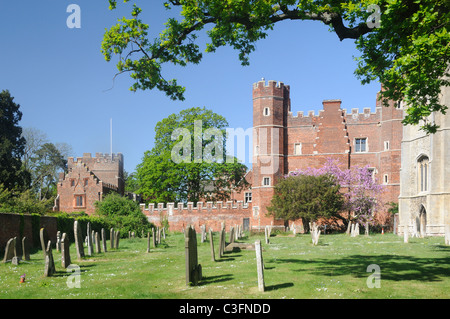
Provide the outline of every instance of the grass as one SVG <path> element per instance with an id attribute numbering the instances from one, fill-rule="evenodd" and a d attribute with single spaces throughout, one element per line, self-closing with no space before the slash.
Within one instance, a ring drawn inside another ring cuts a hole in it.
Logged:
<path id="1" fill-rule="evenodd" d="M 218 241 L 215 233 L 216 261 L 212 261 L 209 241 L 202 243 L 198 239 L 198 259 L 203 271 L 203 279 L 198 286 L 185 286 L 185 265 L 184 238 L 182 234 L 169 234 L 162 244 L 146 253 L 147 239 L 121 239 L 119 249 L 95 254 L 80 261 L 76 259 L 75 245 L 71 245 L 72 263 L 80 267 L 81 288 L 69 288 L 66 281 L 74 276 L 61 267 L 59 252 L 53 251 L 57 273 L 52 277 L 44 278 L 44 255 L 40 250 L 31 255 L 31 261 L 22 261 L 17 267 L 9 263 L 0 265 L 0 299 L 40 299 L 140 299 L 144 298 L 171 299 L 292 299 L 304 298 L 311 299 L 351 299 L 355 298 L 380 299 L 414 298 L 445 299 L 450 298 L 450 246 L 443 246 L 444 238 L 412 238 L 408 244 L 403 243 L 403 238 L 391 234 L 363 236 L 351 238 L 343 234 L 321 235 L 318 246 L 312 246 L 310 235 L 284 236 L 280 234 L 271 238 L 271 244 L 264 244 L 264 238 L 258 235 L 245 238 L 239 241 L 252 243 L 260 238 L 263 246 L 265 292 L 258 292 L 255 251 L 245 250 L 228 253 L 222 258 L 218 258 Z M 371 264 L 379 265 L 381 274 L 381 288 L 368 288 L 367 281 L 372 272 L 367 272 L 367 267 Z M 20 276 L 26 273 L 26 283 L 19 284 Z"/>

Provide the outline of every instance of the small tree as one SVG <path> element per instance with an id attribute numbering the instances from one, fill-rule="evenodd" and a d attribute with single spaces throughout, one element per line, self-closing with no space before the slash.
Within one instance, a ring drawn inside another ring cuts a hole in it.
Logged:
<path id="1" fill-rule="evenodd" d="M 139 234 L 143 231 L 148 232 L 151 227 L 151 225 L 141 210 L 138 203 L 114 193 L 112 193 L 105 196 L 102 201 L 95 202 L 96 212 L 100 217 L 104 217 L 114 228 L 120 230 L 121 234 L 125 234 L 129 231 L 133 231 Z"/>
<path id="2" fill-rule="evenodd" d="M 314 175 L 299 174 L 296 176 L 289 176 L 279 182 L 275 186 L 275 193 L 271 202 L 271 206 L 267 207 L 269 214 L 277 218 L 282 218 L 286 220 L 292 220 L 301 219 L 305 227 L 308 228 L 309 222 L 314 221 L 320 218 L 339 218 L 339 213 L 343 207 L 344 201 L 343 195 L 339 192 L 340 186 L 335 177 L 330 174 Z"/>
<path id="3" fill-rule="evenodd" d="M 337 182 L 343 191 L 344 201 L 343 210 L 353 213 L 353 217 L 349 213 L 348 220 L 353 219 L 361 223 L 369 222 L 373 223 L 373 217 L 376 212 L 380 210 L 383 206 L 381 199 L 381 195 L 384 190 L 384 186 L 376 181 L 373 177 L 368 166 L 362 167 L 355 167 L 348 169 L 341 169 L 342 165 L 336 160 L 330 158 L 326 161 L 325 165 L 319 168 L 309 168 L 290 173 L 290 176 L 306 175 L 317 176 L 325 174 L 330 174 L 335 177 Z"/>

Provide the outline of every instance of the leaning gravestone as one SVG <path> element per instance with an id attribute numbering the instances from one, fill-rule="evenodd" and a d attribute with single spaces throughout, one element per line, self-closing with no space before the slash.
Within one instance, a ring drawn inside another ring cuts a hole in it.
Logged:
<path id="1" fill-rule="evenodd" d="M 67 268 L 71 263 L 70 252 L 70 242 L 67 234 L 65 233 L 63 233 L 61 240 L 61 264 L 63 268 Z"/>
<path id="2" fill-rule="evenodd" d="M 27 241 L 27 237 L 23 237 L 22 242 L 22 259 L 27 261 L 30 260 L 30 255 L 28 249 Z"/>
<path id="3" fill-rule="evenodd" d="M 234 227 L 230 227 L 230 232 L 229 236 L 230 240 L 230 243 L 234 243 L 235 237 L 235 229 Z"/>
<path id="4" fill-rule="evenodd" d="M 85 257 L 84 250 L 82 235 L 81 228 L 77 220 L 74 223 L 74 230 L 75 244 L 77 252 L 77 256 L 78 260 L 79 260 L 84 257 Z"/>
<path id="5" fill-rule="evenodd" d="M 46 228 L 41 228 L 40 231 L 40 239 L 41 247 L 45 258 L 46 252 L 46 245 L 49 239 L 48 240 L 48 235 L 46 230 L 44 229 Z"/>
<path id="6" fill-rule="evenodd" d="M 2 262 L 5 263 L 8 261 L 10 261 L 14 258 L 13 257 L 17 256 L 16 251 L 16 237 L 9 239 L 6 245 L 4 257 Z"/>
<path id="7" fill-rule="evenodd" d="M 255 243 L 256 258 L 257 264 L 257 268 L 258 286 L 258 290 L 262 292 L 264 292 L 265 288 L 264 277 L 264 272 L 263 268 L 264 268 L 262 253 L 262 248 L 260 240 L 257 240 Z"/>
<path id="8" fill-rule="evenodd" d="M 45 263 L 44 276 L 47 277 L 51 276 L 56 272 L 55 269 L 54 261 L 52 251 L 51 245 L 51 241 L 49 239 L 48 243 L 47 248 L 45 251 Z"/>
<path id="9" fill-rule="evenodd" d="M 215 256 L 213 240 L 213 235 L 211 227 L 209 230 L 210 243 L 211 253 L 212 261 L 215 261 Z"/>
<path id="10" fill-rule="evenodd" d="M 186 228 L 185 235 L 185 252 L 186 274 L 186 285 L 193 284 L 195 287 L 202 278 L 202 269 L 200 264 L 198 264 L 197 243 L 196 233 L 194 229 L 190 226 Z"/>

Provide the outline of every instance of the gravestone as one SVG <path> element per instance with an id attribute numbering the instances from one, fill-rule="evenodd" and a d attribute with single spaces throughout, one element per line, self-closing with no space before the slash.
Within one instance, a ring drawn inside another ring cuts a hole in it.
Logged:
<path id="1" fill-rule="evenodd" d="M 317 227 L 316 223 L 313 223 L 313 225 L 311 231 L 312 241 L 313 245 L 317 245 L 319 240 L 320 235 L 320 231 L 318 225 Z"/>
<path id="2" fill-rule="evenodd" d="M 264 277 L 264 267 L 262 254 L 262 250 L 261 241 L 257 240 L 255 243 L 256 258 L 257 266 L 258 287 L 258 291 L 264 292 L 265 288 Z"/>
<path id="3" fill-rule="evenodd" d="M 222 228 L 219 232 L 219 258 L 223 257 L 224 250 L 223 246 L 224 248 L 223 242 L 225 237 L 224 236 L 224 231 Z"/>
<path id="4" fill-rule="evenodd" d="M 197 243 L 196 233 L 194 229 L 190 226 L 186 228 L 185 235 L 185 252 L 186 274 L 186 285 L 193 284 L 195 287 L 202 278 L 202 269 L 200 264 L 198 264 Z"/>
<path id="5" fill-rule="evenodd" d="M 54 262 L 52 251 L 51 242 L 49 239 L 47 246 L 47 248 L 45 251 L 45 263 L 44 276 L 47 277 L 51 276 L 56 272 Z"/>
<path id="6" fill-rule="evenodd" d="M 211 253 L 212 261 L 215 261 L 215 256 L 213 240 L 213 235 L 211 227 L 209 230 L 210 243 Z"/>
<path id="7" fill-rule="evenodd" d="M 85 256 L 84 251 L 83 241 L 82 236 L 81 228 L 77 220 L 74 223 L 74 229 L 75 243 L 77 254 L 77 256 L 78 260 L 79 260 Z"/>
<path id="8" fill-rule="evenodd" d="M 61 232 L 59 231 L 57 231 L 57 237 L 56 246 L 56 250 L 58 253 L 61 249 Z"/>
<path id="9" fill-rule="evenodd" d="M 70 252 L 70 242 L 67 233 L 63 233 L 61 240 L 61 265 L 64 269 L 68 267 L 71 263 Z"/>
<path id="10" fill-rule="evenodd" d="M 18 266 L 19 264 L 19 258 L 16 256 L 14 256 L 11 261 L 12 265 Z"/>
<path id="11" fill-rule="evenodd" d="M 48 240 L 48 235 L 46 230 L 44 229 L 46 228 L 41 228 L 40 231 L 40 239 L 41 247 L 45 258 L 46 246 L 46 245 L 49 239 Z"/>
<path id="12" fill-rule="evenodd" d="M 348 226 L 346 232 L 347 235 L 351 235 L 350 234 L 352 227 L 352 223 L 353 222 L 349 221 Z"/>
<path id="13" fill-rule="evenodd" d="M 152 230 L 152 234 L 153 246 L 155 249 L 157 245 L 157 241 L 155 233 L 155 229 L 153 227 Z"/>
<path id="14" fill-rule="evenodd" d="M 202 244 L 205 240 L 206 236 L 206 225 L 201 225 L 200 227 L 201 233 L 200 240 L 201 238 L 201 242 Z"/>
<path id="15" fill-rule="evenodd" d="M 408 239 L 409 235 L 408 237 L 409 230 L 407 225 L 406 225 L 402 228 L 404 228 L 404 243 L 408 243 L 409 237 Z"/>
<path id="16" fill-rule="evenodd" d="M 95 232 L 95 252 L 97 253 L 101 253 L 101 246 L 99 234 L 98 232 Z"/>
<path id="17" fill-rule="evenodd" d="M 30 255 L 28 249 L 27 241 L 27 237 L 23 237 L 22 242 L 22 259 L 27 261 L 30 260 Z"/>
<path id="18" fill-rule="evenodd" d="M 115 249 L 118 249 L 119 247 L 120 233 L 119 229 L 118 231 L 115 231 L 114 237 Z"/>
<path id="19" fill-rule="evenodd" d="M 106 236 L 106 234 L 104 228 L 102 228 L 101 231 L 102 241 L 103 251 L 106 252 L 107 252 Z"/>
<path id="20" fill-rule="evenodd" d="M 268 244 L 270 243 L 269 236 L 270 238 L 269 230 L 268 226 L 265 226 L 265 243 Z"/>
<path id="21" fill-rule="evenodd" d="M 235 239 L 235 229 L 234 227 L 230 227 L 230 232 L 229 236 L 230 240 L 230 243 L 234 243 Z"/>
<path id="22" fill-rule="evenodd" d="M 110 248 L 113 249 L 115 248 L 114 241 L 115 233 L 113 228 L 111 228 L 110 231 Z"/>
<path id="23" fill-rule="evenodd" d="M 6 245 L 3 261 L 1 262 L 5 263 L 12 260 L 13 257 L 17 256 L 16 251 L 16 237 L 9 239 Z"/>
<path id="24" fill-rule="evenodd" d="M 93 251 L 93 246 L 92 239 L 93 241 L 92 234 L 91 225 L 89 221 L 87 224 L 87 254 L 88 256 L 92 256 L 94 252 Z"/>

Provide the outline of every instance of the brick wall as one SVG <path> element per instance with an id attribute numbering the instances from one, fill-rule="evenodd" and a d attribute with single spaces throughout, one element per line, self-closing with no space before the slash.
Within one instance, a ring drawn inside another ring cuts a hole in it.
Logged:
<path id="1" fill-rule="evenodd" d="M 36 228 L 37 234 L 33 233 L 32 220 L 32 215 L 27 215 L 0 213 L 0 252 L 3 254 L 8 240 L 13 237 L 17 237 L 17 251 L 21 253 L 22 238 L 27 236 L 27 241 L 30 247 L 40 247 L 39 234 L 40 228 L 45 228 L 51 241 L 56 243 L 57 225 L 57 220 L 55 217 L 43 216 L 39 217 L 39 227 Z M 23 226 L 23 233 L 21 236 L 21 229 Z M 35 237 L 36 241 L 33 241 Z M 21 228 L 21 223 L 23 224 Z"/>
<path id="2" fill-rule="evenodd" d="M 250 228 L 253 226 L 250 221 L 251 215 L 251 206 L 243 205 L 242 202 L 233 203 L 231 200 L 225 203 L 218 202 L 213 206 L 213 202 L 207 202 L 205 206 L 202 202 L 198 202 L 196 207 L 192 202 L 186 205 L 180 204 L 176 207 L 173 203 L 163 204 L 150 204 L 147 206 L 141 203 L 141 210 L 147 217 L 149 221 L 157 226 L 161 226 L 161 221 L 166 218 L 169 223 L 169 227 L 171 231 L 181 231 L 189 225 L 193 225 L 198 233 L 200 230 L 200 226 L 205 225 L 207 230 L 211 228 L 215 231 L 219 231 L 222 223 L 224 223 L 227 230 L 231 226 L 240 225 L 244 225 L 244 219 L 248 219 Z"/>

